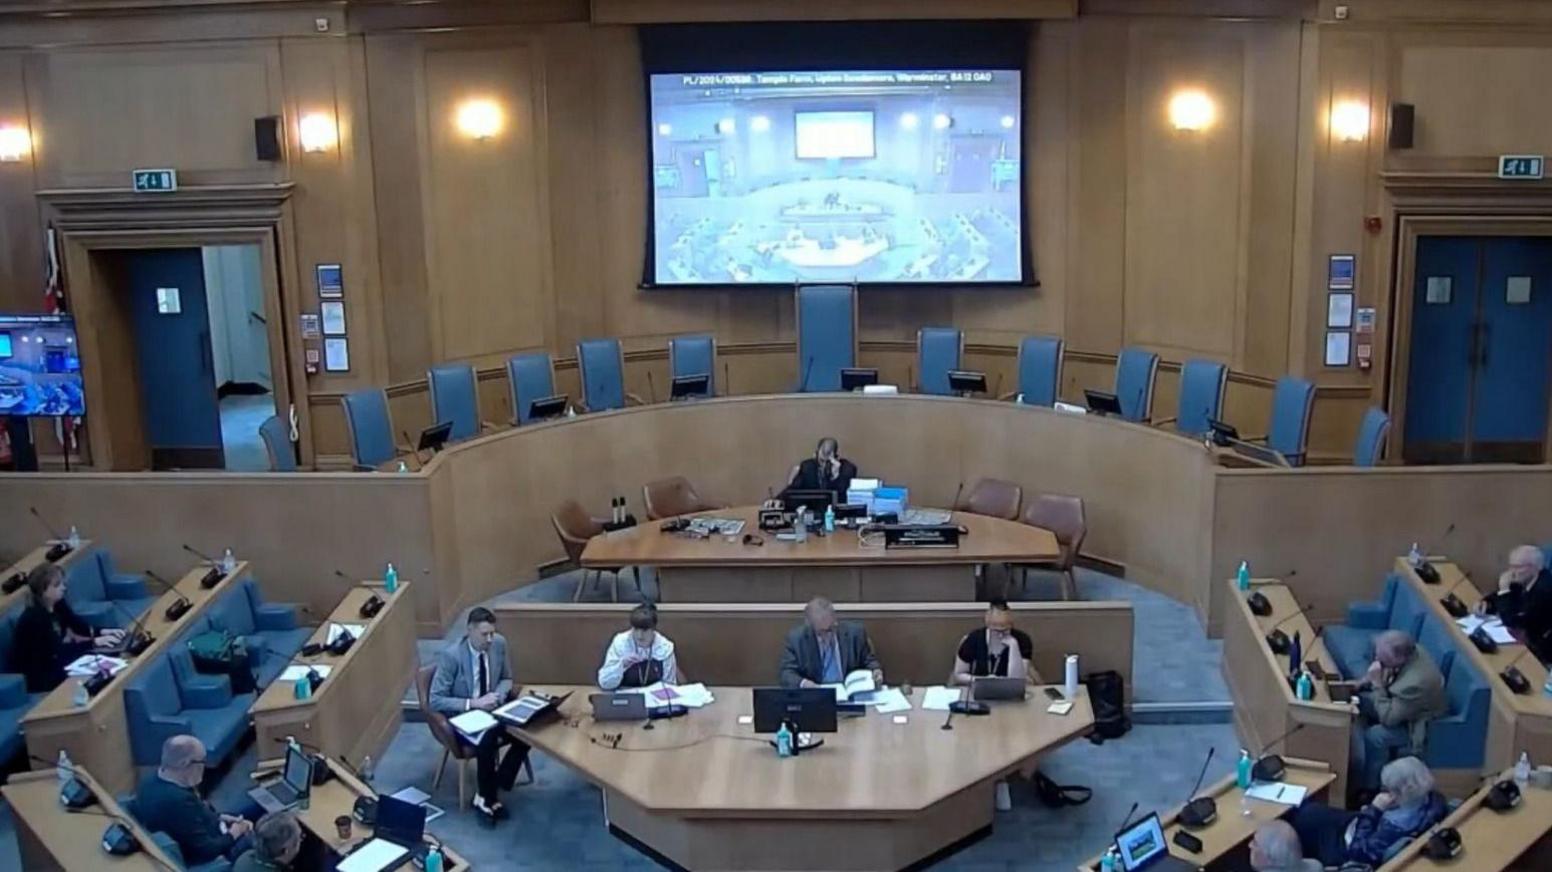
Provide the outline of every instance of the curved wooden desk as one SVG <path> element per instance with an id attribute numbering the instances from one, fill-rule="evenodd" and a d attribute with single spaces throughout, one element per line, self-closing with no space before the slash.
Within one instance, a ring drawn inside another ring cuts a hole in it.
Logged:
<path id="1" fill-rule="evenodd" d="M 587 545 L 580 560 L 585 569 L 643 565 L 656 567 L 660 600 L 667 602 L 801 602 L 820 594 L 834 601 L 936 602 L 974 599 L 976 564 L 1033 563 L 1059 558 L 1061 551 L 1052 532 L 1023 524 L 964 512 L 954 512 L 951 522 L 967 529 L 956 549 L 884 549 L 881 533 L 863 539 L 855 529 L 838 529 L 830 535 L 810 535 L 804 543 L 782 540 L 757 528 L 757 507 L 750 506 L 696 513 L 701 516 L 743 520 L 745 533 L 760 537 L 764 545 L 743 545 L 743 536 L 698 539 L 661 532 L 662 520 L 596 536 Z"/>
<path id="2" fill-rule="evenodd" d="M 958 842 L 984 834 L 992 826 L 994 782 L 1025 762 L 1091 730 L 1093 713 L 1084 690 L 1067 716 L 1048 714 L 1046 697 L 1036 688 L 1025 702 L 996 703 L 990 717 L 954 717 L 952 730 L 941 729 L 946 713 L 920 709 L 924 691 L 915 688 L 905 725 L 872 711 L 862 718 L 841 720 L 839 732 L 824 736 L 825 746 L 793 759 L 783 759 L 739 717 L 752 714 L 750 687 L 711 688 L 717 701 L 680 719 L 656 722 L 650 731 L 637 722 L 595 723 L 590 714 L 591 687 L 547 687 L 547 692 L 573 692 L 562 708 L 562 719 L 519 734 L 603 789 L 609 827 L 691 870 L 878 870 L 903 868 Z"/>

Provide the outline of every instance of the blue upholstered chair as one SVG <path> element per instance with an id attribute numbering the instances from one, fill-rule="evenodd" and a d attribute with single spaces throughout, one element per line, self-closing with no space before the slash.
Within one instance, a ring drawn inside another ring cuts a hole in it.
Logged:
<path id="1" fill-rule="evenodd" d="M 716 356 L 716 346 L 715 337 L 708 335 L 694 335 L 670 338 L 669 346 L 670 378 L 675 379 L 682 377 L 706 376 L 708 380 L 706 392 L 703 396 L 715 396 L 717 392 L 715 378 Z"/>
<path id="2" fill-rule="evenodd" d="M 0 672 L 0 760 L 9 760 L 25 746 L 20 727 L 20 720 L 44 694 L 28 694 L 24 676 L 18 673 Z M 4 669 L 11 663 L 15 621 L 21 610 L 19 605 L 0 615 L 0 669 Z"/>
<path id="3" fill-rule="evenodd" d="M 1440 666 L 1445 678 L 1445 690 L 1449 703 L 1449 713 L 1430 721 L 1422 760 L 1433 770 L 1469 770 L 1474 774 L 1480 771 L 1485 761 L 1485 742 L 1488 731 L 1491 700 L 1491 688 L 1465 654 L 1452 657 L 1447 667 Z"/>
<path id="4" fill-rule="evenodd" d="M 259 689 L 266 687 L 283 671 L 289 660 L 302 648 L 313 628 L 299 626 L 295 604 L 269 603 L 264 601 L 258 584 L 254 579 L 248 578 L 241 581 L 210 605 L 207 614 L 211 629 L 226 631 L 239 638 L 247 650 Z"/>
<path id="5" fill-rule="evenodd" d="M 511 402 L 514 412 L 514 423 L 518 425 L 529 423 L 532 419 L 531 406 L 533 402 L 556 395 L 552 357 L 546 352 L 536 352 L 512 356 L 507 363 L 507 370 Z"/>
<path id="6" fill-rule="evenodd" d="M 1277 451 L 1287 458 L 1291 466 L 1304 466 L 1311 411 L 1315 393 L 1314 385 L 1308 381 L 1288 376 L 1284 376 L 1277 381 L 1274 392 L 1270 428 L 1264 440 L 1267 446 Z"/>
<path id="7" fill-rule="evenodd" d="M 449 442 L 457 442 L 473 438 L 481 433 L 482 425 L 478 403 L 477 375 L 473 366 L 465 364 L 446 364 L 428 369 L 427 379 L 432 409 L 432 418 L 435 423 L 452 422 Z"/>
<path id="8" fill-rule="evenodd" d="M 1394 574 L 1387 578 L 1378 601 L 1350 604 L 1346 623 L 1326 626 L 1323 636 L 1327 648 L 1345 677 L 1357 678 L 1362 676 L 1373 659 L 1374 639 L 1380 632 L 1390 629 L 1403 630 L 1415 639 L 1420 638 L 1423 623 L 1430 610 L 1407 583 Z"/>
<path id="9" fill-rule="evenodd" d="M 270 416 L 259 426 L 259 433 L 266 449 L 271 471 L 284 472 L 293 472 L 298 470 L 295 452 L 290 436 L 290 429 L 287 423 L 277 416 Z"/>
<path id="10" fill-rule="evenodd" d="M 200 739 L 207 751 L 207 765 L 213 769 L 222 766 L 233 752 L 248 726 L 248 710 L 256 699 L 253 693 L 233 694 L 229 677 L 222 675 L 207 675 L 196 672 L 185 644 L 190 636 L 210 626 L 201 619 L 132 676 L 124 691 L 125 714 L 132 758 L 137 765 L 148 766 L 159 763 L 162 744 L 173 735 L 191 734 Z"/>
<path id="11" fill-rule="evenodd" d="M 1059 397 L 1064 344 L 1060 337 L 1050 336 L 1027 336 L 1020 341 L 1017 359 L 1018 388 L 1015 395 L 1022 404 L 1052 407 Z"/>
<path id="12" fill-rule="evenodd" d="M 800 391 L 839 391 L 841 387 L 841 370 L 856 366 L 857 342 L 856 288 L 848 285 L 807 285 L 797 287 L 795 294 L 796 312 L 798 381 L 795 390 Z"/>
<path id="13" fill-rule="evenodd" d="M 1205 436 L 1210 430 L 1209 419 L 1221 419 L 1221 412 L 1226 383 L 1227 369 L 1223 364 L 1208 360 L 1194 359 L 1185 362 L 1182 368 L 1177 412 L 1176 416 L 1158 421 L 1160 425 L 1174 423 L 1180 433 L 1195 437 Z"/>
<path id="14" fill-rule="evenodd" d="M 582 404 L 587 412 L 597 412 L 623 408 L 630 402 L 642 404 L 641 398 L 624 391 L 623 354 L 619 341 L 612 338 L 582 340 L 577 345 L 577 356 L 581 378 Z"/>
<path id="15" fill-rule="evenodd" d="M 957 329 L 944 327 L 925 327 L 918 330 L 917 345 L 918 390 L 922 393 L 940 395 L 952 395 L 953 391 L 950 386 L 948 372 L 961 369 L 963 348 L 963 333 Z"/>
<path id="16" fill-rule="evenodd" d="M 1390 426 L 1390 420 L 1385 411 L 1377 407 L 1371 407 L 1366 410 L 1358 432 L 1354 454 L 1354 465 L 1361 467 L 1372 467 L 1377 465 L 1383 456 Z"/>
<path id="17" fill-rule="evenodd" d="M 156 598 L 149 593 L 143 576 L 117 572 L 110 552 L 99 547 L 72 563 L 66 571 L 67 583 L 66 599 L 77 614 L 94 628 L 128 628 Z"/>
<path id="18" fill-rule="evenodd" d="M 1158 355 L 1135 347 L 1122 348 L 1118 356 L 1115 375 L 1114 391 L 1121 409 L 1123 418 L 1135 422 L 1147 422 L 1151 420 L 1153 392 L 1159 360 Z"/>
<path id="19" fill-rule="evenodd" d="M 342 398 L 345 420 L 355 465 L 358 470 L 373 471 L 382 464 L 391 460 L 397 455 L 386 393 L 381 389 L 374 388 L 351 392 Z"/>
<path id="20" fill-rule="evenodd" d="M 229 872 L 233 864 L 223 857 L 192 866 L 188 865 L 178 844 L 164 832 L 154 831 L 149 833 L 151 841 L 180 869 L 190 872 Z M 121 809 L 143 828 L 148 829 L 139 815 L 133 795 L 115 797 Z"/>

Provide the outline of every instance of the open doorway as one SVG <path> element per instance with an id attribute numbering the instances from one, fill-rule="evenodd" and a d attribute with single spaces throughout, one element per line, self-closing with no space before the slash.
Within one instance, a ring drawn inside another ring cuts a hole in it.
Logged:
<path id="1" fill-rule="evenodd" d="M 262 423 L 276 413 L 267 320 L 261 272 L 260 251 L 256 244 L 206 246 L 201 249 L 208 314 L 213 375 L 218 402 L 225 470 L 236 471 L 265 471 L 270 464 L 258 430 Z"/>

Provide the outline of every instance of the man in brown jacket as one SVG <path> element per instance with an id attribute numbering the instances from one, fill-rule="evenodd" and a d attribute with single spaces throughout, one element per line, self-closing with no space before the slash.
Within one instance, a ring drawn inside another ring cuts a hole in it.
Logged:
<path id="1" fill-rule="evenodd" d="M 1358 724 L 1362 740 L 1355 749 L 1359 755 L 1357 770 L 1360 774 L 1359 788 L 1378 788 L 1382 768 L 1396 757 L 1410 755 L 1421 757 L 1425 748 L 1427 725 L 1430 720 L 1449 712 L 1443 676 L 1429 657 L 1418 649 L 1411 636 L 1403 631 L 1391 630 L 1379 634 L 1375 643 L 1375 659 L 1358 685 Z"/>

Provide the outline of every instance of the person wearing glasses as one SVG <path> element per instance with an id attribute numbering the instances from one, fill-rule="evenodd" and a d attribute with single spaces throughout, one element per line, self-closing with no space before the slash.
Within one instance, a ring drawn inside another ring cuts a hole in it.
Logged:
<path id="1" fill-rule="evenodd" d="M 220 813 L 198 793 L 206 770 L 206 748 L 198 738 L 190 735 L 175 735 L 163 743 L 159 768 L 142 782 L 134 800 L 135 816 L 148 831 L 164 833 L 177 844 L 186 864 L 191 867 L 222 858 L 235 860 L 252 846 L 252 819 L 258 816 L 257 807 L 247 810 L 247 816 Z"/>

